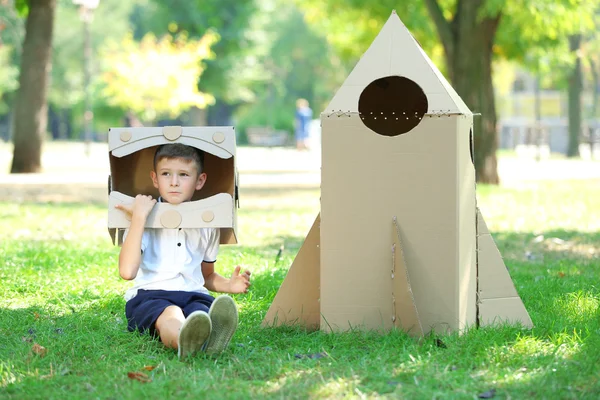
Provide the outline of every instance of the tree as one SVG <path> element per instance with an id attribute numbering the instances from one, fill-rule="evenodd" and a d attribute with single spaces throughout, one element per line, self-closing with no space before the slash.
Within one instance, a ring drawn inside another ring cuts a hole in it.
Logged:
<path id="1" fill-rule="evenodd" d="M 6 112 L 7 106 L 3 99 L 3 95 L 14 90 L 18 87 L 17 81 L 18 75 L 18 70 L 10 62 L 10 56 L 11 48 L 7 46 L 0 44 L 0 113 Z"/>
<path id="2" fill-rule="evenodd" d="M 569 75 L 568 94 L 568 122 L 569 137 L 567 155 L 569 157 L 575 157 L 579 156 L 579 145 L 580 141 L 582 109 L 581 102 L 583 87 L 581 60 L 579 53 L 582 39 L 581 35 L 572 35 L 568 37 L 570 50 L 574 55 L 576 59 Z"/>
<path id="3" fill-rule="evenodd" d="M 213 100 L 212 96 L 199 92 L 197 84 L 203 71 L 201 62 L 210 57 L 210 47 L 217 38 L 209 31 L 201 40 L 188 40 L 184 34 L 175 38 L 167 34 L 159 39 L 150 34 L 146 35 L 139 44 L 130 36 L 119 43 L 112 43 L 101 51 L 101 57 L 105 66 L 103 77 L 105 87 L 103 92 L 110 103 L 138 114 L 146 121 L 154 121 L 157 117 L 166 116 L 174 117 L 193 106 L 204 108 Z"/>
<path id="4" fill-rule="evenodd" d="M 498 183 L 496 152 L 497 147 L 496 126 L 497 121 L 492 76 L 492 59 L 497 56 L 523 60 L 532 46 L 549 47 L 566 35 L 576 32 L 583 25 L 589 26 L 590 16 L 587 12 L 595 5 L 595 0 L 564 0 L 560 1 L 550 0 L 527 1 L 523 0 L 423 0 L 419 2 L 413 2 L 397 11 L 403 21 L 427 50 L 434 50 L 429 45 L 431 38 L 431 21 L 434 26 L 444 51 L 443 69 L 456 90 L 470 108 L 481 115 L 474 119 L 475 166 L 478 182 Z M 357 0 L 315 0 L 301 3 L 306 7 L 320 9 L 322 13 L 333 14 L 333 10 L 360 10 L 364 20 L 375 19 L 379 28 L 397 4 L 395 0 L 383 0 L 374 5 Z M 345 30 L 351 25 L 356 32 L 362 26 L 354 20 L 347 20 Z M 353 45 L 365 49 L 367 44 L 354 42 Z M 360 33 L 354 32 L 353 37 L 360 37 Z M 319 21 L 327 19 L 320 15 Z"/>
<path id="5" fill-rule="evenodd" d="M 70 27 L 66 29 L 56 29 L 53 36 L 53 58 L 51 78 L 52 84 L 49 89 L 48 102 L 51 110 L 49 124 L 55 135 L 60 138 L 80 138 L 84 130 L 84 124 L 86 89 L 84 73 L 84 36 L 82 30 L 84 25 L 79 7 L 74 4 L 72 0 L 64 0 L 57 3 L 55 23 L 59 27 Z M 100 92 L 99 67 L 103 61 L 96 52 L 104 43 L 121 41 L 132 29 L 129 19 L 136 4 L 144 0 L 100 0 L 98 7 L 93 11 L 93 19 L 89 22 L 91 58 L 90 69 L 90 84 L 88 88 L 91 92 L 93 103 L 93 132 L 106 132 L 110 126 L 122 124 L 123 110 L 108 105 Z M 110 29 L 106 28 L 110 23 Z"/>
<path id="6" fill-rule="evenodd" d="M 158 36 L 170 33 L 185 33 L 192 39 L 200 38 L 208 31 L 216 33 L 219 39 L 212 47 L 215 57 L 204 62 L 205 70 L 202 77 L 202 81 L 198 83 L 200 91 L 211 94 L 215 99 L 208 109 L 208 115 L 201 117 L 211 124 L 227 124 L 232 112 L 238 104 L 252 99 L 252 93 L 248 89 L 248 78 L 255 75 L 261 70 L 260 66 L 248 61 L 257 48 L 250 37 L 249 30 L 257 9 L 257 0 L 175 0 L 168 2 L 157 0 L 149 0 L 147 4 L 138 6 L 151 11 L 134 15 L 135 31 L 135 38 L 140 39 L 145 32 L 152 32 Z"/>
<path id="7" fill-rule="evenodd" d="M 502 15 L 500 11 L 484 10 L 484 1 L 458 1 L 452 18 L 446 18 L 437 0 L 424 0 L 429 12 L 437 28 L 438 33 L 445 51 L 447 71 L 450 80 L 467 105 L 474 111 L 482 114 L 474 119 L 473 134 L 475 147 L 474 160 L 478 182 L 499 184 L 496 155 L 497 143 L 496 129 L 497 119 L 492 74 L 492 52 L 496 34 Z"/>
<path id="8" fill-rule="evenodd" d="M 17 4 L 28 12 L 25 28 L 25 37 L 22 50 L 21 63 L 19 79 L 19 87 L 15 104 L 13 141 L 14 148 L 11 173 L 24 173 L 39 172 L 41 168 L 41 149 L 47 125 L 47 96 L 49 76 L 51 67 L 52 39 L 56 0 L 28 0 L 27 3 L 21 2 Z"/>
<path id="9" fill-rule="evenodd" d="M 332 95 L 346 77 L 350 67 L 342 63 L 337 53 L 318 30 L 306 23 L 303 13 L 294 4 L 284 1 L 277 1 L 271 11 L 267 10 L 260 15 L 268 21 L 265 27 L 269 37 L 266 50 L 256 61 L 266 69 L 262 80 L 256 82 L 252 87 L 256 94 L 256 100 L 246 105 L 240 106 L 235 115 L 238 131 L 243 132 L 248 126 L 264 126 L 278 130 L 284 130 L 291 133 L 294 129 L 294 115 L 298 98 L 303 98 L 308 100 L 316 115 L 328 104 Z"/>
<path id="10" fill-rule="evenodd" d="M 5 95 L 10 93 L 18 88 L 18 77 L 19 73 L 17 64 L 13 60 L 14 48 L 20 45 L 19 36 L 21 29 L 20 19 L 14 9 L 7 4 L 0 3 L 0 116 L 4 114 L 8 111 L 8 107 Z"/>

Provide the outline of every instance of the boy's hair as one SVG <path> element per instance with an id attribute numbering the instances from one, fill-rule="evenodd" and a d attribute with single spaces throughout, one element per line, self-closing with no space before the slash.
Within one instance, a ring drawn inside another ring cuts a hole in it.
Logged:
<path id="1" fill-rule="evenodd" d="M 199 175 L 203 172 L 204 160 L 204 152 L 197 148 L 179 143 L 175 143 L 171 144 L 160 145 L 155 152 L 153 166 L 156 171 L 157 162 L 164 158 L 171 159 L 176 158 L 180 158 L 185 160 L 194 162 Z"/>

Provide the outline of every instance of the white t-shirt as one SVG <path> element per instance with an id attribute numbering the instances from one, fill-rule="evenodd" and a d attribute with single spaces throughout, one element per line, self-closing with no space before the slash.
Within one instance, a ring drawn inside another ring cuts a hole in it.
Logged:
<path id="1" fill-rule="evenodd" d="M 157 229 L 147 228 L 143 233 L 141 249 L 142 253 L 141 264 L 132 288 L 127 291 L 124 296 L 126 301 L 134 297 L 139 289 L 156 290 L 191 291 L 195 292 L 208 293 L 202 273 L 201 262 L 215 262 L 218 253 L 220 237 L 220 230 L 215 228 L 181 229 L 171 229 L 161 228 Z M 124 239 L 128 233 L 126 229 Z"/>

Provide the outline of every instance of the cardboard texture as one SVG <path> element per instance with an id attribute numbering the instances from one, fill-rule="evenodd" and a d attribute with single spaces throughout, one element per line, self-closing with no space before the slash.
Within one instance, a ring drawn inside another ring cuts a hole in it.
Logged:
<path id="1" fill-rule="evenodd" d="M 152 195 L 154 199 L 159 197 L 158 190 L 154 187 L 150 178 L 150 172 L 153 168 L 153 158 L 158 146 L 170 143 L 181 143 L 201 149 L 205 153 L 204 170 L 207 174 L 207 180 L 203 188 L 195 193 L 191 201 L 174 206 L 167 203 L 157 203 L 146 222 L 146 228 L 200 228 L 204 227 L 221 228 L 221 244 L 237 243 L 236 231 L 237 223 L 238 180 L 235 157 L 236 151 L 235 133 L 232 127 L 189 127 L 171 126 L 160 127 L 111 128 L 108 135 L 110 168 L 109 188 L 108 227 L 113 242 L 120 245 L 122 241 L 122 232 L 131 224 L 124 212 L 113 207 L 118 203 L 132 203 L 137 194 Z"/>
<path id="2" fill-rule="evenodd" d="M 409 274 L 404 255 L 401 237 L 402 233 L 397 221 L 396 217 L 393 218 L 392 241 L 392 269 L 391 273 L 392 285 L 392 300 L 393 306 L 392 319 L 395 327 L 403 330 L 415 336 L 423 336 L 423 330 L 412 290 Z"/>
<path id="3" fill-rule="evenodd" d="M 517 292 L 494 290 L 487 283 L 499 276 L 512 281 L 499 268 L 495 245 L 488 232 L 478 240 L 474 168 L 472 158 L 472 136 L 473 114 L 424 52 L 394 12 L 321 116 L 322 144 L 320 249 L 319 260 L 301 253 L 292 265 L 295 271 L 313 271 L 316 264 L 320 269 L 319 280 L 300 279 L 290 270 L 274 303 L 265 318 L 264 324 L 274 324 L 276 315 L 292 315 L 287 321 L 305 323 L 297 314 L 304 301 L 302 294 L 319 288 L 320 329 L 327 331 L 349 330 L 355 328 L 384 331 L 397 327 L 417 336 L 430 332 L 460 331 L 478 323 L 478 316 L 485 323 L 507 317 L 525 320 Z M 510 299 L 503 302 L 495 297 L 499 293 Z M 310 235 L 312 242 L 315 236 L 313 225 Z"/>

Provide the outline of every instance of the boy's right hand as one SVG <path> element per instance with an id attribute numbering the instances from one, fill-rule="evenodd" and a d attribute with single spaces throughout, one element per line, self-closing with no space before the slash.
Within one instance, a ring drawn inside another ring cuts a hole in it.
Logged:
<path id="1" fill-rule="evenodd" d="M 148 216 L 152 210 L 152 209 L 158 200 L 152 198 L 152 196 L 148 195 L 144 195 L 138 194 L 135 198 L 133 204 L 118 204 L 114 207 L 127 213 L 131 218 L 136 217 L 140 217 L 145 220 Z"/>

